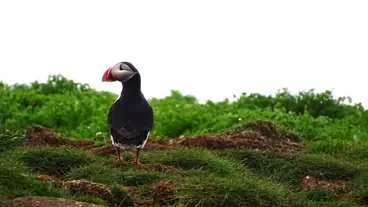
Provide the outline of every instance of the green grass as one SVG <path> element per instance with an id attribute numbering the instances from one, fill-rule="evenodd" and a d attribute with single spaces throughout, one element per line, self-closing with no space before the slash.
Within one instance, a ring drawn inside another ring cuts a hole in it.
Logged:
<path id="1" fill-rule="evenodd" d="M 309 154 L 287 155 L 283 155 L 278 153 L 258 152 L 247 150 L 237 150 L 232 151 L 228 150 L 227 155 L 237 159 L 244 164 L 243 165 L 257 173 L 266 176 L 270 176 L 280 182 L 293 186 L 298 185 L 298 179 L 304 175 L 309 175 L 322 177 L 328 179 L 352 179 L 360 173 L 359 168 L 349 162 L 336 159 L 327 155 L 319 154 Z"/>
<path id="2" fill-rule="evenodd" d="M 2 156 L 0 164 L 0 194 L 2 198 L 11 198 L 19 196 L 36 195 L 44 196 L 48 196 L 63 197 L 67 195 L 67 192 L 63 190 L 56 187 L 49 183 L 44 183 L 36 180 L 35 176 L 30 170 L 25 167 L 23 163 L 16 162 L 12 159 L 10 160 L 4 159 Z"/>
<path id="3" fill-rule="evenodd" d="M 93 161 L 93 157 L 86 152 L 72 149 L 64 148 L 55 148 L 51 149 L 45 148 L 33 148 L 31 149 L 23 149 L 20 153 L 18 159 L 23 162 L 31 169 L 45 173 L 55 175 L 59 177 L 65 175 L 73 168 L 81 166 L 87 165 Z"/>
<path id="4" fill-rule="evenodd" d="M 347 159 L 351 162 L 360 163 L 368 163 L 368 142 L 366 141 L 356 141 L 336 140 L 329 140 L 325 141 L 321 141 L 315 142 L 306 150 L 310 153 L 322 153 L 326 154 L 331 155 L 337 158 L 342 158 Z"/>
<path id="5" fill-rule="evenodd" d="M 171 176 L 164 173 L 154 172 L 146 172 L 134 169 L 135 168 L 122 168 L 124 169 L 118 168 L 101 168 L 101 165 L 97 164 L 94 164 L 83 167 L 73 169 L 68 175 L 69 178 L 76 179 L 87 179 L 92 181 L 106 184 L 111 185 L 117 183 L 121 184 L 123 186 L 137 186 L 147 184 L 151 184 L 156 181 L 170 177 Z"/>
<path id="6" fill-rule="evenodd" d="M 234 170 L 239 168 L 237 164 L 226 159 L 223 159 L 219 157 L 214 153 L 209 150 L 201 149 L 178 149 L 180 150 L 156 151 L 147 152 L 142 155 L 142 159 L 146 159 L 148 163 L 160 163 L 165 165 L 169 165 L 185 170 L 194 169 L 198 169 L 214 173 L 220 176 L 231 174 Z"/>
<path id="7" fill-rule="evenodd" d="M 367 193 L 368 171 L 364 165 L 356 165 L 348 161 L 325 154 L 302 153 L 294 155 L 285 155 L 277 153 L 230 149 L 218 151 L 214 151 L 203 149 L 184 149 L 142 152 L 142 160 L 143 164 L 161 164 L 177 167 L 178 171 L 159 172 L 137 169 L 132 164 L 116 165 L 116 157 L 99 157 L 80 149 L 45 147 L 28 148 L 20 147 L 1 154 L 0 189 L 3 200 L 19 196 L 36 195 L 71 198 L 76 200 L 108 204 L 109 202 L 87 194 L 69 191 L 58 187 L 48 182 L 42 182 L 35 179 L 35 173 L 44 173 L 51 174 L 63 179 L 86 179 L 91 181 L 105 184 L 114 189 L 114 204 L 122 202 L 130 203 L 134 200 L 140 200 L 152 196 L 152 186 L 156 183 L 163 180 L 172 180 L 173 192 L 168 203 L 172 205 L 195 206 L 237 206 L 241 204 L 249 204 L 255 206 L 319 206 L 324 205 L 353 206 L 358 206 L 359 200 Z M 300 179 L 305 175 L 312 175 L 327 179 L 339 179 L 346 180 L 349 184 L 348 192 L 339 196 L 331 189 L 318 188 L 307 191 L 300 190 Z M 122 190 L 122 186 L 134 186 L 138 188 L 129 194 Z M 135 154 L 131 152 L 125 152 L 125 159 L 131 160 Z"/>
<path id="8" fill-rule="evenodd" d="M 96 91 L 83 84 L 79 84 L 60 76 L 50 76 L 48 83 L 43 84 L 35 82 L 30 85 L 8 85 L 0 83 L 0 203 L 21 196 L 36 195 L 66 198 L 98 204 L 117 206 L 131 206 L 133 202 L 146 202 L 161 195 L 161 206 L 292 206 L 362 206 L 368 199 L 368 113 L 360 104 L 352 105 L 346 104 L 342 98 L 334 98 L 329 91 L 314 94 L 313 90 L 293 95 L 285 90 L 277 93 L 273 96 L 265 96 L 258 94 L 242 94 L 233 102 L 225 101 L 199 104 L 195 97 L 181 94 L 176 90 L 168 97 L 149 100 L 155 111 L 155 127 L 151 134 L 157 138 L 165 139 L 182 135 L 196 135 L 204 133 L 219 133 L 234 129 L 254 128 L 258 130 L 255 120 L 269 120 L 277 124 L 279 132 L 293 132 L 291 139 L 307 143 L 305 150 L 295 154 L 288 154 L 250 149 L 232 149 L 212 150 L 200 148 L 185 148 L 144 151 L 140 161 L 145 165 L 156 164 L 174 167 L 178 170 L 161 172 L 144 169 L 137 169 L 131 162 L 135 154 L 131 152 L 124 152 L 123 158 L 130 163 L 122 165 L 117 164 L 116 157 L 107 157 L 97 156 L 86 150 L 66 147 L 26 147 L 24 129 L 30 124 L 37 124 L 52 128 L 58 133 L 72 139 L 93 138 L 99 145 L 109 141 L 106 124 L 106 112 L 116 95 L 109 93 Z M 68 190 L 50 182 L 36 180 L 39 173 L 52 175 L 64 180 L 83 179 L 107 185 L 111 189 L 112 200 L 107 200 L 80 190 Z M 341 180 L 347 183 L 343 192 L 328 188 L 317 187 L 307 190 L 301 189 L 300 180 L 307 175 L 331 181 Z M 159 190 L 158 185 L 165 182 L 169 183 Z M 122 187 L 135 187 L 134 191 L 128 191 Z M 273 131 L 264 125 L 261 130 Z"/>

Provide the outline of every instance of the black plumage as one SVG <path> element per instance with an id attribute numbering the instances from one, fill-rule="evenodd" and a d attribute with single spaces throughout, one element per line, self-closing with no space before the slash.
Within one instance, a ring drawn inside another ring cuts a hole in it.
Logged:
<path id="1" fill-rule="evenodd" d="M 154 123 L 154 115 L 153 110 L 141 91 L 141 77 L 137 69 L 129 62 L 120 62 L 113 67 L 108 69 L 103 76 L 103 81 L 118 81 L 122 82 L 123 88 L 119 96 L 109 109 L 107 119 L 108 125 L 111 135 L 112 144 L 117 147 L 119 160 L 121 160 L 121 156 L 120 149 L 137 148 L 137 154 L 135 163 L 140 165 L 140 152 L 144 147 Z"/>

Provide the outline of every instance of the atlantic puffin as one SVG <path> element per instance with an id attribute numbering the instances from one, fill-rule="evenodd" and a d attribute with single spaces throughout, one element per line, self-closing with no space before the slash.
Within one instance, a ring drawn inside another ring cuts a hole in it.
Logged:
<path id="1" fill-rule="evenodd" d="M 118 81 L 122 83 L 122 91 L 110 108 L 107 115 L 107 123 L 110 133 L 112 143 L 117 149 L 118 160 L 122 162 L 121 153 L 121 149 L 124 150 L 136 148 L 136 158 L 134 162 L 136 165 L 140 165 L 140 152 L 144 147 L 148 139 L 150 131 L 152 130 L 154 122 L 154 115 L 153 110 L 141 90 L 141 77 L 139 71 L 129 62 L 119 62 L 105 71 L 102 77 L 102 82 L 111 82 Z"/>

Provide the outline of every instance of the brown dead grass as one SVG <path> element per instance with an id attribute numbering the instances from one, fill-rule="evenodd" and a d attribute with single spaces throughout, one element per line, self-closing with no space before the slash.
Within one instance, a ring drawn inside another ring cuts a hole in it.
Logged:
<path id="1" fill-rule="evenodd" d="M 168 172 L 179 173 L 183 172 L 179 169 L 173 166 L 161 164 L 147 163 L 148 164 L 140 165 L 136 166 L 136 169 L 149 171 L 162 172 Z M 115 167 L 120 167 L 131 166 L 133 162 L 129 162 L 124 160 L 120 161 L 116 160 L 109 160 L 105 162 L 108 166 Z"/>
<path id="2" fill-rule="evenodd" d="M 187 147 L 201 147 L 211 149 L 225 149 L 234 148 L 238 149 L 245 148 L 255 149 L 269 151 L 274 151 L 286 153 L 294 153 L 298 152 L 303 149 L 303 145 L 299 143 L 293 142 L 287 139 L 284 140 L 280 139 L 281 140 L 270 139 L 263 136 L 258 132 L 247 130 L 235 133 L 223 134 L 206 134 L 202 135 L 185 137 L 178 140 L 177 144 Z"/>
<path id="3" fill-rule="evenodd" d="M 65 199 L 52 197 L 40 196 L 24 196 L 26 197 L 21 197 L 14 199 L 11 201 L 6 203 L 6 206 L 11 207 L 77 207 L 75 206 L 82 207 L 103 207 L 103 205 L 91 204 L 93 203 L 80 202 L 72 200 Z"/>
<path id="4" fill-rule="evenodd" d="M 348 185 L 346 180 L 334 180 L 318 178 L 310 175 L 305 175 L 301 180 L 301 187 L 304 191 L 305 190 L 316 188 L 322 188 L 331 189 L 338 193 L 346 193 L 349 188 L 349 185 Z"/>
<path id="5" fill-rule="evenodd" d="M 85 179 L 75 180 L 60 180 L 60 179 L 53 176 L 48 175 L 44 174 L 37 174 L 37 179 L 41 181 L 54 183 L 57 186 L 62 188 L 66 188 L 73 192 L 83 192 L 87 194 L 95 196 L 107 201 L 112 201 L 112 195 L 110 190 L 108 186 L 104 184 L 92 182 Z M 135 188 L 129 188 L 129 186 L 124 186 L 125 191 L 126 190 L 131 190 Z"/>
<path id="6" fill-rule="evenodd" d="M 87 194 L 95 196 L 107 201 L 112 201 L 112 195 L 110 190 L 108 186 L 104 184 L 92 182 L 84 179 L 80 179 L 82 180 L 73 180 L 65 181 L 63 182 L 63 186 L 73 192 L 83 192 Z"/>
<path id="7" fill-rule="evenodd" d="M 86 149 L 92 148 L 94 145 L 94 141 L 92 140 L 87 139 L 83 140 L 73 140 L 62 138 L 56 135 L 57 134 L 50 129 L 37 125 L 32 125 L 27 127 L 26 132 L 26 136 L 27 140 L 26 145 L 31 146 L 68 146 L 81 148 Z"/>
<path id="8" fill-rule="evenodd" d="M 152 206 L 165 206 L 174 204 L 176 200 L 174 196 L 175 191 L 174 186 L 174 181 L 172 180 L 161 180 L 153 185 L 152 190 Z"/>
<path id="9" fill-rule="evenodd" d="M 147 142 L 144 151 L 155 150 L 164 150 L 185 147 L 196 147 L 212 149 L 245 148 L 257 149 L 259 150 L 274 151 L 286 153 L 296 153 L 303 149 L 304 145 L 296 141 L 295 135 L 279 132 L 276 126 L 271 121 L 257 121 L 247 127 L 251 129 L 236 129 L 220 134 L 207 134 L 170 139 L 160 139 L 150 138 Z M 60 137 L 59 137 L 50 129 L 35 125 L 32 125 L 27 128 L 26 134 L 28 146 L 67 146 L 85 149 L 90 151 L 95 154 L 101 156 L 108 156 L 117 154 L 114 146 L 110 144 L 107 144 L 103 146 L 96 146 L 93 140 L 89 139 L 81 140 L 72 140 Z"/>
<path id="10" fill-rule="evenodd" d="M 27 127 L 26 134 L 27 146 L 54 146 L 52 147 L 60 146 L 66 146 L 85 149 L 90 151 L 97 155 L 104 156 L 115 154 L 116 150 L 114 146 L 110 144 L 107 144 L 103 146 L 96 146 L 92 139 L 74 140 L 68 139 L 63 137 L 59 137 L 53 130 L 37 125 L 31 125 Z M 170 149 L 174 147 L 170 144 L 170 140 L 154 139 L 149 139 L 146 144 L 145 150 L 160 150 Z"/>
<path id="11" fill-rule="evenodd" d="M 61 187 L 63 186 L 63 181 L 60 179 L 54 176 L 49 175 L 45 174 L 38 174 L 36 178 L 38 180 L 46 182 L 54 183 L 56 186 Z"/>
<path id="12" fill-rule="evenodd" d="M 173 166 L 160 164 L 145 164 L 143 165 L 138 166 L 138 169 L 148 170 L 148 171 L 165 172 L 174 172 L 178 173 L 182 171 Z"/>
<path id="13" fill-rule="evenodd" d="M 92 182 L 85 179 L 75 180 L 66 180 L 64 181 L 52 176 L 43 174 L 37 175 L 37 179 L 46 182 L 51 182 L 60 187 L 66 188 L 73 192 L 82 192 L 86 194 L 98 197 L 104 200 L 109 202 L 113 200 L 112 194 L 108 186 L 104 184 L 100 183 Z M 135 206 L 161 206 L 165 205 L 172 204 L 176 201 L 174 195 L 175 191 L 174 186 L 174 180 L 161 180 L 152 185 L 151 192 L 151 197 L 141 198 L 135 202 Z M 121 186 L 122 189 L 128 192 L 135 191 L 137 187 L 125 186 Z"/>
<path id="14" fill-rule="evenodd" d="M 235 127 L 221 134 L 205 134 L 194 136 L 184 137 L 176 141 L 176 144 L 187 147 L 201 147 L 211 149 L 247 148 L 268 151 L 274 151 L 284 153 L 296 153 L 302 150 L 305 146 L 304 144 L 299 142 L 297 135 L 289 132 L 280 131 L 274 123 L 270 121 L 258 120 L 257 121 L 251 122 L 244 126 Z"/>
<path id="15" fill-rule="evenodd" d="M 111 144 L 106 144 L 106 145 L 99 147 L 95 147 L 90 149 L 91 152 L 96 155 L 101 156 L 106 156 L 113 155 L 117 153 L 116 148 Z"/>

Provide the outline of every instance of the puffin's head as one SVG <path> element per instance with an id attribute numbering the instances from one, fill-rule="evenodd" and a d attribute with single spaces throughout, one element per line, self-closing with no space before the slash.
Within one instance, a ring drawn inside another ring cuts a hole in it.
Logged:
<path id="1" fill-rule="evenodd" d="M 126 62 L 120 62 L 115 65 L 116 66 L 111 67 L 105 71 L 102 77 L 102 81 L 104 82 L 108 82 L 119 81 L 123 83 L 127 81 L 136 75 L 138 72 L 130 63 Z"/>

